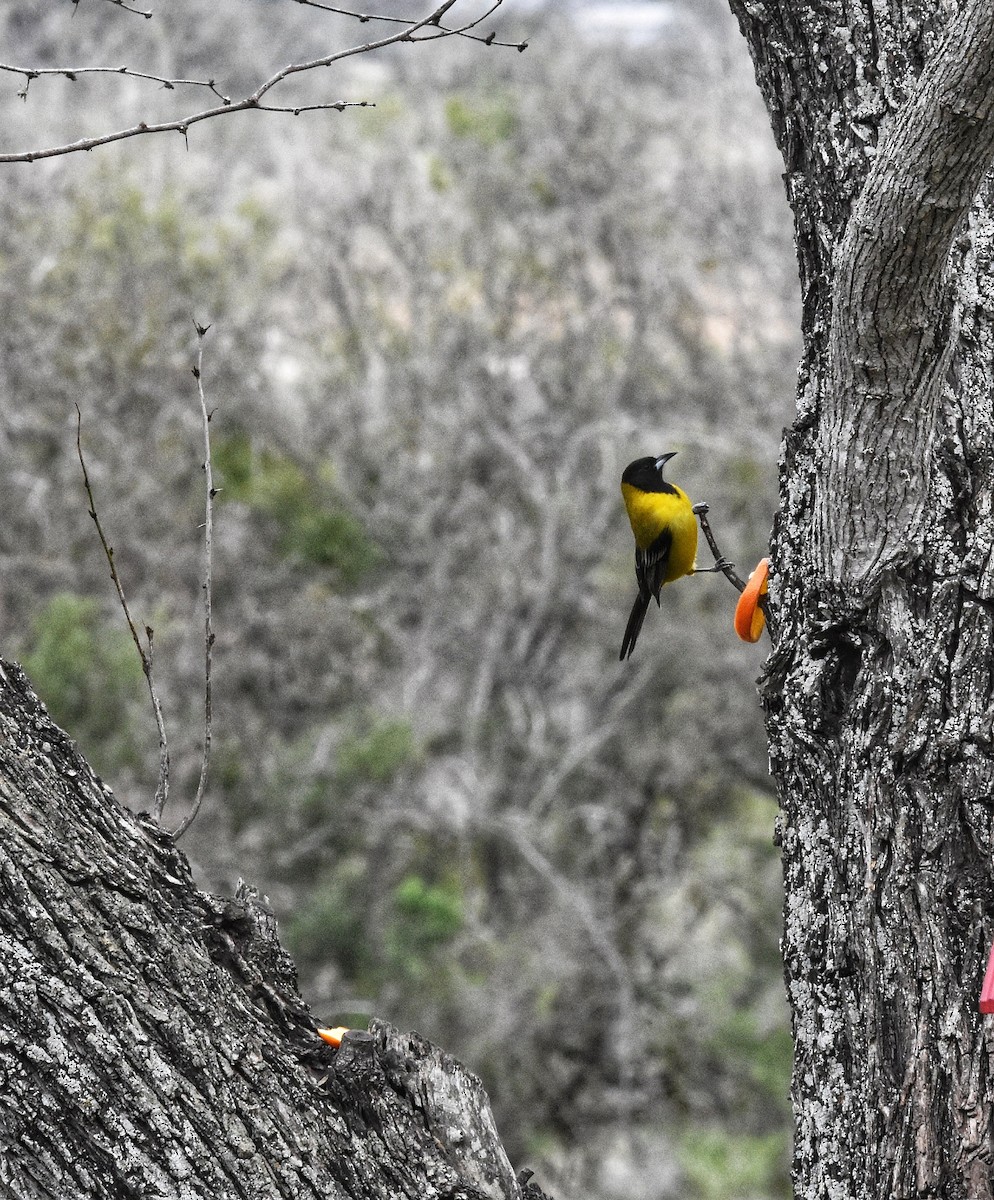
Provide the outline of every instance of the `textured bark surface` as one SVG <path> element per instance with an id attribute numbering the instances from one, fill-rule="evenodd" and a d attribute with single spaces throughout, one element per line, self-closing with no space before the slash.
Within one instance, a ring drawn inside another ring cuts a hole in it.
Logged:
<path id="1" fill-rule="evenodd" d="M 785 973 L 794 1024 L 795 1188 L 797 1197 L 924 1197 L 983 1200 L 993 1196 L 991 1033 L 976 1009 L 986 952 L 994 932 L 992 853 L 994 710 L 992 549 L 994 490 L 994 231 L 990 169 L 994 143 L 994 2 L 731 0 L 751 51 L 786 167 L 785 182 L 796 225 L 805 339 L 795 424 L 787 433 L 781 469 L 781 510 L 772 542 L 773 594 L 782 630 L 763 685 L 773 770 L 780 791 L 785 882 Z"/>
<path id="2" fill-rule="evenodd" d="M 152 823 L 121 808 L 91 772 L 71 741 L 49 720 L 17 666 L 0 664 L 0 1194 L 18 1198 L 184 1198 L 447 1198 L 451 1200 L 540 1200 L 538 1188 L 518 1184 L 497 1137 L 485 1093 L 476 1077 L 416 1035 L 403 1035 L 382 1023 L 348 1034 L 337 1053 L 316 1037 L 314 1020 L 297 994 L 294 967 L 278 943 L 273 916 L 248 887 L 229 900 L 197 891 L 184 857 Z"/>

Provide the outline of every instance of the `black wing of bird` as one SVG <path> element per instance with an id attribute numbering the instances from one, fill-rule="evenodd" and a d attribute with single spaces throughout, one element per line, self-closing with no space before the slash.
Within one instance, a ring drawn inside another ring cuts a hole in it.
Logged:
<path id="1" fill-rule="evenodd" d="M 636 549 L 636 574 L 641 592 L 645 591 L 656 599 L 658 606 L 660 602 L 660 591 L 666 576 L 672 544 L 672 532 L 666 528 L 645 551 Z"/>
<path id="2" fill-rule="evenodd" d="M 659 605 L 659 594 L 665 578 L 672 542 L 672 533 L 665 529 L 645 551 L 635 548 L 635 567 L 639 590 L 626 627 L 620 657 L 622 661 L 631 656 L 641 629 L 650 600 L 654 597 Z"/>

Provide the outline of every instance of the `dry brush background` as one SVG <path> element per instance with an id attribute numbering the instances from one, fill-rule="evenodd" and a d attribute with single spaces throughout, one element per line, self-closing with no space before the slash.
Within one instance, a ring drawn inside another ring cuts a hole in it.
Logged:
<path id="1" fill-rule="evenodd" d="M 762 723 L 753 685 L 763 654 L 732 636 L 733 590 L 710 575 L 667 589 L 628 665 L 616 658 L 633 591 L 631 540 L 617 490 L 622 466 L 640 454 L 676 448 L 672 477 L 709 504 L 722 549 L 746 573 L 763 552 L 776 503 L 776 447 L 791 406 L 798 346 L 795 265 L 775 153 L 739 34 L 717 0 L 687 0 L 650 36 L 609 34 L 579 12 L 501 9 L 500 36 L 530 41 L 527 53 L 453 42 L 395 47 L 299 85 L 298 98 L 369 99 L 376 108 L 304 115 L 238 114 L 179 135 L 139 139 L 71 158 L 4 167 L 0 189 L 0 599 L 4 654 L 21 660 L 42 697 L 123 801 L 147 809 L 156 783 L 157 743 L 146 694 L 88 515 L 74 447 L 77 402 L 91 477 L 134 612 L 155 627 L 157 670 L 174 750 L 172 825 L 197 786 L 202 681 L 200 603 L 202 474 L 193 319 L 210 324 L 204 363 L 219 494 L 215 517 L 215 753 L 206 808 L 184 841 L 203 885 L 225 893 L 243 876 L 269 895 L 315 1011 L 332 1024 L 375 1015 L 425 1033 L 483 1075 L 509 1148 L 562 1197 L 761 1198 L 786 1195 L 789 1042 L 778 960 L 780 889 Z M 365 27 L 290 2 L 177 0 L 149 22 L 96 2 L 42 13 L 9 4 L 0 18 L 0 58 L 33 65 L 126 64 L 169 77 L 216 77 L 221 90 L 242 93 L 288 60 L 366 38 Z M 195 107 L 189 97 L 123 78 L 34 79 L 0 78 L 6 149 L 24 149 Z"/>

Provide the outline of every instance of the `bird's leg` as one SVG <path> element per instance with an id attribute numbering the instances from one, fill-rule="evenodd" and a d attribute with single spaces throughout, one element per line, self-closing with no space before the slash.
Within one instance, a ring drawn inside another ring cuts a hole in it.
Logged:
<path id="1" fill-rule="evenodd" d="M 698 518 L 708 544 L 715 558 L 715 565 L 711 568 L 696 569 L 694 573 L 713 573 L 721 571 L 737 589 L 740 593 L 744 591 L 746 584 L 735 572 L 731 563 L 719 551 L 707 518 L 709 504 L 701 503 L 693 506 L 692 511 Z M 768 597 L 764 595 L 759 598 L 758 604 L 766 617 L 767 627 L 771 637 L 775 640 L 775 625 L 770 611 Z"/>
<path id="2" fill-rule="evenodd" d="M 701 527 L 715 560 L 713 568 L 697 568 L 694 573 L 722 573 L 737 589 L 741 593 L 744 589 L 745 583 L 734 570 L 734 564 L 722 555 L 717 546 L 714 536 L 707 518 L 709 507 L 708 503 L 700 503 L 693 506 L 692 511 L 698 517 Z"/>

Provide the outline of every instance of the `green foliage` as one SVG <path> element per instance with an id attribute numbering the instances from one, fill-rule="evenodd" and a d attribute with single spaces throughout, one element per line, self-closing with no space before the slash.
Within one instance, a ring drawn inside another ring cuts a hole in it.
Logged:
<path id="1" fill-rule="evenodd" d="M 224 502 L 242 502 L 271 520 L 277 531 L 277 548 L 282 555 L 317 566 L 336 570 L 346 584 L 354 584 L 380 561 L 380 552 L 359 521 L 337 498 L 329 481 L 311 475 L 287 454 L 269 449 L 255 450 L 248 434 L 237 433 L 218 439 L 212 456 L 220 479 L 219 501 Z"/>
<path id="2" fill-rule="evenodd" d="M 455 875 L 447 874 L 432 883 L 421 874 L 413 872 L 403 878 L 392 891 L 387 921 L 382 944 L 381 985 L 406 993 L 414 990 L 451 1004 L 456 999 L 462 972 L 451 952 L 451 945 L 464 925 L 464 899 L 462 886 Z"/>
<path id="3" fill-rule="evenodd" d="M 536 174 L 529 183 L 533 195 L 544 208 L 553 208 L 558 201 L 555 190 L 547 177 L 541 174 Z"/>
<path id="4" fill-rule="evenodd" d="M 344 788 L 363 782 L 386 784 L 408 763 L 416 757 L 417 751 L 411 726 L 406 720 L 385 719 L 374 722 L 368 732 L 352 736 L 343 742 L 337 753 L 337 779 Z"/>
<path id="5" fill-rule="evenodd" d="M 686 1082 L 682 1103 L 688 1124 L 681 1139 L 681 1160 L 697 1200 L 761 1200 L 788 1195 L 786 1155 L 792 1049 L 778 973 L 779 881 L 769 838 L 777 806 L 770 797 L 745 789 L 726 797 L 726 813 L 699 834 L 699 840 L 690 858 L 690 880 L 676 896 L 668 915 L 678 925 L 687 920 L 687 955 L 675 957 L 671 968 L 688 1000 L 686 1027 L 669 1029 L 675 1041 L 667 1048 L 675 1073 Z M 723 1102 L 730 1114 L 720 1130 L 711 1124 L 699 1126 L 709 1108 L 694 1080 L 720 1079 Z M 713 949 L 703 958 L 698 948 L 705 936 Z"/>
<path id="6" fill-rule="evenodd" d="M 718 1059 L 728 1065 L 732 1065 L 762 1093 L 770 1104 L 786 1112 L 792 1062 L 793 1047 L 789 1031 L 784 1025 L 770 1029 L 751 1008 L 732 1007 L 717 1027 L 712 1045 Z M 721 994 L 727 999 L 729 992 L 721 988 Z"/>
<path id="7" fill-rule="evenodd" d="M 434 191 L 440 193 L 447 192 L 452 186 L 453 181 L 450 173 L 443 161 L 437 154 L 432 154 L 428 161 L 428 175 L 429 183 Z"/>
<path id="8" fill-rule="evenodd" d="M 359 983 L 372 978 L 375 959 L 373 945 L 367 933 L 365 915 L 370 904 L 367 865 L 362 856 L 353 853 L 327 871 L 305 902 L 300 903 L 285 926 L 285 935 L 291 951 L 300 962 L 311 965 L 334 962 L 345 976 Z"/>
<path id="9" fill-rule="evenodd" d="M 447 989 L 454 965 L 446 959 L 445 950 L 463 927 L 464 915 L 462 888 L 453 876 L 432 884 L 416 873 L 406 876 L 392 891 L 384 913 L 379 904 L 380 880 L 370 875 L 368 861 L 355 852 L 326 872 L 305 903 L 299 907 L 285 927 L 287 940 L 299 962 L 310 965 L 333 963 L 359 989 L 379 992 L 385 987 Z"/>
<path id="10" fill-rule="evenodd" d="M 413 959 L 422 964 L 426 956 L 441 948 L 459 932 L 464 921 L 462 889 L 457 879 L 450 876 L 435 884 L 428 883 L 420 875 L 412 874 L 403 879 L 393 892 L 394 925 L 392 931 L 392 959 L 408 964 Z"/>
<path id="11" fill-rule="evenodd" d="M 300 813 L 308 825 L 330 819 L 348 820 L 371 786 L 380 788 L 390 783 L 404 767 L 419 760 L 421 754 L 408 721 L 392 718 L 369 718 L 364 727 L 345 736 L 337 750 L 333 771 L 314 774 L 309 765 L 313 750 L 314 734 L 308 734 L 283 749 L 278 781 L 273 782 L 274 789 L 295 798 Z"/>
<path id="12" fill-rule="evenodd" d="M 127 631 L 107 626 L 95 601 L 66 591 L 53 597 L 34 618 L 31 639 L 23 655 L 23 665 L 54 719 L 85 747 L 100 772 L 107 773 L 136 754 L 130 730 L 130 708 L 141 696 L 144 681 L 139 657 Z"/>
<path id="13" fill-rule="evenodd" d="M 519 119 L 509 94 L 500 94 L 489 96 L 479 96 L 453 95 L 448 98 L 445 105 L 445 115 L 450 130 L 456 137 L 474 140 L 487 149 L 491 149 L 513 137 L 518 127 Z"/>
<path id="14" fill-rule="evenodd" d="M 679 1157 L 685 1176 L 693 1191 L 694 1200 L 769 1200 L 773 1197 L 788 1197 L 790 1193 L 786 1167 L 788 1144 L 787 1133 L 778 1132 L 760 1136 L 734 1135 L 722 1129 L 689 1130 L 679 1141 Z"/>
<path id="15" fill-rule="evenodd" d="M 60 369 L 73 380 L 92 370 L 135 372 L 154 360 L 188 325 L 191 310 L 206 310 L 215 321 L 230 315 L 250 279 L 258 285 L 271 276 L 273 220 L 258 202 L 242 201 L 235 213 L 212 221 L 193 211 L 184 195 L 168 187 L 152 195 L 144 185 L 102 167 L 72 196 L 70 205 L 24 218 L 46 246 L 46 268 L 27 298 L 30 312 L 37 321 L 57 320 L 65 329 L 56 346 Z"/>
<path id="16" fill-rule="evenodd" d="M 250 503 L 253 495 L 252 486 L 255 473 L 255 458 L 251 438 L 245 433 L 229 433 L 212 439 L 212 463 L 215 475 L 219 476 L 219 502 L 238 501 Z"/>
<path id="17" fill-rule="evenodd" d="M 363 111 L 361 121 L 358 125 L 358 129 L 362 136 L 377 141 L 384 139 L 390 131 L 404 116 L 407 110 L 405 99 L 395 93 L 378 96 L 375 107 L 371 106 Z"/>

